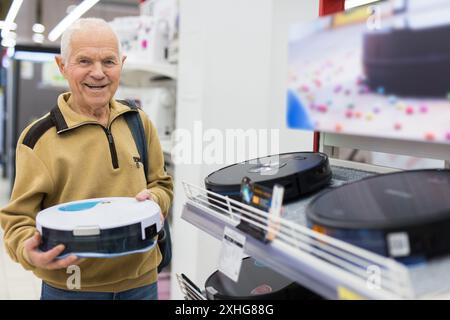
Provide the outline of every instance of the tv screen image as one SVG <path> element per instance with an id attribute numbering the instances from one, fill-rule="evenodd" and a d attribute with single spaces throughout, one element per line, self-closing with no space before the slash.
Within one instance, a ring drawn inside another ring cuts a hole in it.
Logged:
<path id="1" fill-rule="evenodd" d="M 320 18 L 308 23 L 296 24 L 291 27 L 289 42 L 289 68 L 287 100 L 287 124 L 291 128 L 364 136 L 442 143 L 450 143 L 450 40 L 450 2 L 441 0 L 410 0 L 383 2 Z"/>

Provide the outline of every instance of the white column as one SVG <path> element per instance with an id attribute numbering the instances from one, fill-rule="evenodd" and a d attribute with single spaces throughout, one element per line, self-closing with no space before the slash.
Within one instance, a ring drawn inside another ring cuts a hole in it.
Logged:
<path id="1" fill-rule="evenodd" d="M 180 0 L 180 48 L 178 86 L 177 129 L 188 129 L 192 134 L 195 120 L 202 124 L 204 130 L 215 128 L 224 133 L 226 129 L 257 129 L 280 128 L 281 145 L 279 151 L 298 150 L 310 150 L 312 145 L 312 135 L 285 129 L 285 105 L 287 70 L 287 30 L 289 22 L 316 16 L 318 12 L 318 1 L 300 0 Z M 208 164 L 175 164 L 175 190 L 173 234 L 173 251 L 171 297 L 175 299 L 183 298 L 176 282 L 175 273 L 184 273 L 194 281 L 199 287 L 204 288 L 205 279 L 217 268 L 220 242 L 181 219 L 182 206 L 186 200 L 180 182 L 185 181 L 202 186 L 204 178 L 211 172 L 226 164 Z M 198 144 L 203 137 L 198 136 L 194 138 Z"/>

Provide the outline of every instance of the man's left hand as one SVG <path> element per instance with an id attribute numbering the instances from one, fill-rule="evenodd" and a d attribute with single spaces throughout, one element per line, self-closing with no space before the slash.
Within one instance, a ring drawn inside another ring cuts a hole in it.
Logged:
<path id="1" fill-rule="evenodd" d="M 150 200 L 155 201 L 152 194 L 150 190 L 146 189 L 144 189 L 135 196 L 136 200 L 141 201 Z M 164 223 L 164 221 L 165 219 L 161 211 L 160 213 L 161 227 Z"/>

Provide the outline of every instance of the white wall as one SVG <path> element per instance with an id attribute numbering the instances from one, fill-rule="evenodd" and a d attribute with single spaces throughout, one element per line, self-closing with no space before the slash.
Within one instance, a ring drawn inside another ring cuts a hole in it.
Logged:
<path id="1" fill-rule="evenodd" d="M 193 130 L 193 121 L 201 121 L 204 128 L 216 128 L 224 132 L 225 129 L 257 129 L 280 128 L 280 151 L 301 150 L 310 150 L 312 146 L 312 134 L 285 129 L 285 106 L 287 67 L 287 31 L 290 21 L 316 16 L 318 12 L 318 1 L 302 0 L 190 0 L 180 2 L 180 44 L 177 119 L 177 128 Z M 185 198 L 181 183 L 183 180 L 203 187 L 203 178 L 225 164 L 207 165 L 177 164 L 175 168 L 175 197 L 174 206 L 172 279 L 175 279 L 175 273 L 184 273 L 202 288 L 206 279 L 217 267 L 220 242 L 181 219 L 181 213 Z M 176 280 L 172 282 L 171 294 L 173 299 L 182 299 Z"/>

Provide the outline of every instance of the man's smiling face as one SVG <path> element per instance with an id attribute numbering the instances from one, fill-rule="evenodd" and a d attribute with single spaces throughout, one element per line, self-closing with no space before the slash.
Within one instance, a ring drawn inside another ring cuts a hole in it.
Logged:
<path id="1" fill-rule="evenodd" d="M 107 106 L 113 97 L 118 87 L 124 58 L 119 57 L 118 43 L 114 33 L 106 28 L 100 28 L 100 30 L 83 30 L 77 31 L 72 35 L 71 44 L 67 61 L 63 61 L 59 56 L 57 62 L 60 68 L 61 72 L 68 81 L 74 103 L 81 108 L 96 109 Z"/>

